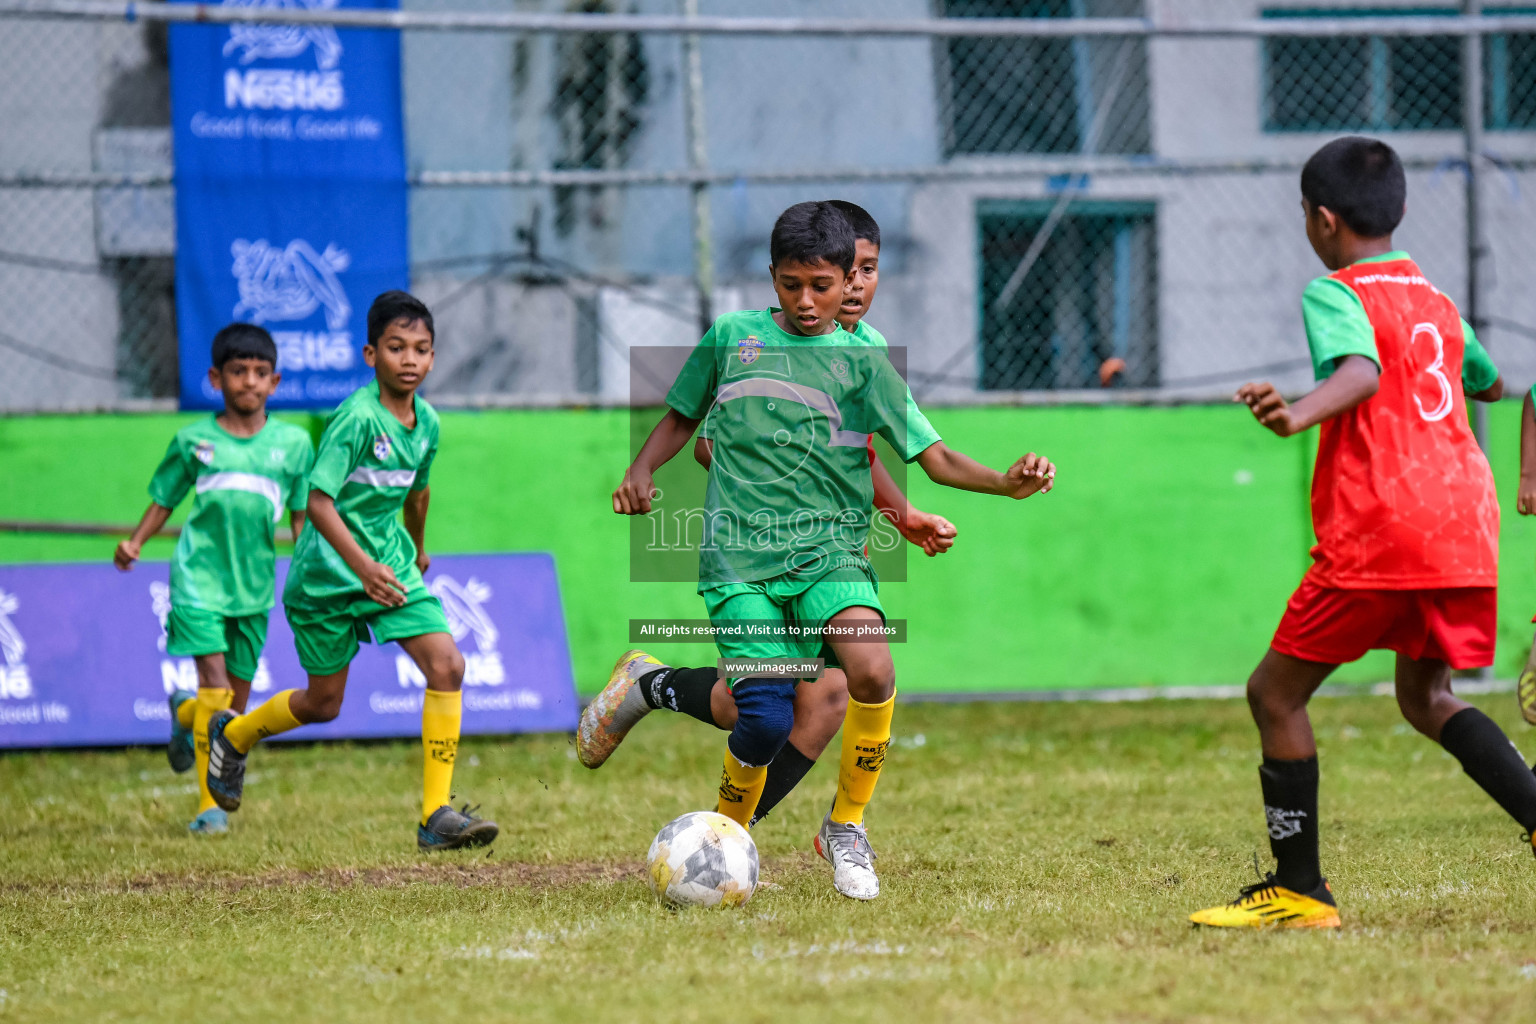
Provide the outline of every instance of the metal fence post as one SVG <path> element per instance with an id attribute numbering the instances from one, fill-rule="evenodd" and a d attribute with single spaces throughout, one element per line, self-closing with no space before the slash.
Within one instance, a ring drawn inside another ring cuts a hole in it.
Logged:
<path id="1" fill-rule="evenodd" d="M 1463 75 L 1463 141 L 1466 166 L 1465 197 L 1467 288 L 1464 316 L 1486 346 L 1480 300 L 1481 262 L 1486 250 L 1483 233 L 1479 187 L 1480 161 L 1483 148 L 1484 92 L 1483 62 L 1484 38 L 1480 33 L 1470 33 L 1463 38 L 1462 51 Z M 1473 430 L 1484 453 L 1489 451 L 1488 410 L 1486 403 L 1473 403 Z M 1483 0 L 1462 0 L 1462 13 L 1469 17 L 1482 16 Z"/>
<path id="2" fill-rule="evenodd" d="M 708 184 L 700 179 L 691 184 L 691 201 L 695 282 L 698 293 L 700 335 L 708 332 L 713 323 L 712 304 L 714 276 Z M 699 35 L 689 32 L 683 38 L 685 66 L 685 128 L 688 150 L 688 164 L 691 171 L 700 172 L 707 170 L 708 162 L 706 143 L 702 64 Z M 698 0 L 682 0 L 682 11 L 686 18 L 696 18 L 699 13 Z"/>

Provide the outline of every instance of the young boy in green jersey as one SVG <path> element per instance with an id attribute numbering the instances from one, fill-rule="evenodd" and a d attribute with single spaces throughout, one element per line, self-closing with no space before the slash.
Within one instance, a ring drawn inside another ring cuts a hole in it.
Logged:
<path id="1" fill-rule="evenodd" d="M 613 496 L 613 511 L 634 516 L 651 510 L 654 471 L 678 453 L 706 418 L 712 449 L 700 558 L 700 585 L 722 656 L 764 666 L 746 676 L 728 678 L 737 709 L 723 764 L 718 810 L 744 825 L 752 819 L 771 763 L 792 730 L 795 686 L 806 662 L 828 647 L 847 676 L 848 695 L 837 792 L 814 845 L 832 865 L 836 890 L 855 899 L 873 899 L 880 891 L 862 818 L 884 763 L 894 702 L 895 676 L 873 571 L 864 552 L 873 497 L 867 450 L 870 434 L 878 432 L 906 462 L 917 461 L 933 481 L 958 488 L 1019 498 L 1051 488 L 1056 473 L 1048 460 L 1029 453 L 1004 472 L 992 471 L 942 444 L 881 348 L 858 342 L 836 322 L 856 253 L 855 234 L 844 214 L 826 201 L 793 205 L 776 221 L 770 242 L 770 272 L 781 307 L 724 315 L 704 336 L 668 393 L 669 410 L 648 438 Z M 750 629 L 760 623 L 777 627 L 765 636 Z"/>
<path id="2" fill-rule="evenodd" d="M 1527 392 L 1522 403 L 1520 438 L 1520 476 L 1517 495 L 1517 513 L 1522 516 L 1536 515 L 1536 389 Z M 1533 643 L 1527 662 L 1518 679 L 1517 688 L 1517 702 L 1524 719 L 1529 725 L 1536 725 L 1536 643 Z"/>
<path id="3" fill-rule="evenodd" d="M 333 720 L 341 709 L 349 667 L 363 640 L 397 641 L 426 677 L 421 726 L 424 753 L 423 802 L 417 834 L 419 849 L 431 851 L 489 844 L 497 836 L 497 825 L 449 806 L 461 717 L 461 687 L 465 662 L 454 643 L 440 600 L 428 591 L 421 576 L 430 563 L 424 544 L 430 470 L 438 448 L 439 416 L 416 392 L 433 365 L 435 335 L 431 313 L 423 303 L 402 291 L 382 293 L 370 307 L 364 357 L 377 379 L 346 398 L 325 428 L 309 482 L 308 509 L 311 525 L 296 546 L 283 596 L 301 664 L 309 674 L 307 689 L 282 691 L 253 712 L 238 716 L 222 711 L 209 724 L 208 787 L 220 806 L 233 811 L 241 802 L 247 753 L 257 741 L 307 724 Z"/>
<path id="4" fill-rule="evenodd" d="M 641 650 L 628 651 L 620 657 L 603 691 L 584 710 L 576 739 L 581 762 L 592 769 L 602 765 L 641 717 L 653 710 L 678 711 L 724 730 L 733 728 L 738 714 L 730 689 L 715 667 L 694 668 L 665 665 Z M 792 733 L 769 764 L 762 794 L 748 827 L 754 827 L 800 783 L 842 725 L 849 704 L 846 674 L 837 666 L 827 666 L 821 678 L 801 681 L 795 691 Z M 855 340 L 885 349 L 885 339 L 864 321 L 878 288 L 880 233 L 877 221 L 863 208 L 845 200 L 828 200 L 849 219 L 855 238 L 855 259 L 836 320 Z M 926 513 L 912 505 L 870 447 L 870 462 L 875 508 L 894 524 L 903 537 L 931 557 L 949 550 L 957 530 L 942 516 Z M 712 461 L 710 442 L 702 430 L 693 450 L 696 459 L 707 471 Z"/>
<path id="5" fill-rule="evenodd" d="M 167 755 L 175 772 L 197 767 L 200 801 L 189 830 L 203 835 L 228 832 L 227 812 L 216 805 L 205 783 L 210 716 L 232 706 L 243 711 L 265 642 L 268 614 L 275 601 L 275 528 L 286 508 L 295 537 L 302 535 L 313 450 L 308 433 L 299 428 L 267 417 L 266 403 L 280 382 L 276 347 L 270 333 L 258 326 L 238 322 L 221 329 L 213 339 L 210 383 L 224 396 L 224 411 L 179 430 L 150 482 L 151 503 L 133 534 L 117 546 L 113 561 L 122 572 L 130 570 L 146 540 L 155 535 L 190 491 L 196 494 L 171 561 L 171 609 L 167 619 L 167 654 L 194 657 L 198 676 L 197 694 L 179 690 L 169 695 L 173 729 Z"/>

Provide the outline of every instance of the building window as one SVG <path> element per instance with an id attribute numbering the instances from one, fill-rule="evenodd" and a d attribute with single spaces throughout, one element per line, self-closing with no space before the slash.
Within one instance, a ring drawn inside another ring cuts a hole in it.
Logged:
<path id="1" fill-rule="evenodd" d="M 1460 39 L 1452 36 L 1410 37 L 1355 36 L 1328 38 L 1267 38 L 1264 43 L 1264 126 L 1267 131 L 1289 132 L 1457 130 L 1462 124 L 1463 81 Z M 1536 129 L 1536 34 L 1488 36 L 1484 44 L 1485 127 L 1492 130 Z M 1458 13 L 1454 7 L 1377 9 L 1274 9 L 1264 11 L 1265 18 L 1388 16 L 1444 16 Z M 1530 13 L 1530 9 L 1489 8 L 1489 13 Z"/>
<path id="2" fill-rule="evenodd" d="M 979 154 L 1144 153 L 1151 147 L 1145 42 L 1134 39 L 1016 39 L 976 37 L 938 40 L 939 86 L 946 150 L 949 156 Z M 942 0 L 942 15 L 953 18 L 982 17 L 1048 18 L 1141 16 L 1142 0 Z"/>
<path id="3" fill-rule="evenodd" d="M 1155 207 L 1152 203 L 1077 201 L 1055 216 L 1056 202 L 988 200 L 978 204 L 980 325 L 979 366 L 980 388 L 990 390 L 1076 389 L 1103 387 L 1100 370 L 1120 364 L 1125 369 L 1113 378 L 1114 386 L 1153 387 L 1158 384 L 1157 304 Z"/>

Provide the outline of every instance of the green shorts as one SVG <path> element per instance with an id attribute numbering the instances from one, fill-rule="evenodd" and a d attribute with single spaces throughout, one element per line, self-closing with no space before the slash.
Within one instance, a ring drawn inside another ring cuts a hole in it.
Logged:
<path id="1" fill-rule="evenodd" d="M 226 674 L 244 680 L 252 680 L 257 672 L 259 658 L 265 643 L 268 624 L 268 613 L 232 617 L 194 608 L 179 608 L 173 605 L 167 619 L 167 654 L 180 657 L 194 657 L 222 653 L 225 658 Z"/>
<path id="2" fill-rule="evenodd" d="M 885 616 L 878 598 L 878 580 L 868 562 L 840 565 L 815 578 L 791 573 L 761 581 L 723 584 L 702 591 L 710 620 L 716 631 L 715 642 L 721 658 L 825 658 L 828 666 L 837 666 L 835 654 L 816 631 L 838 613 L 851 607 L 871 607 Z M 796 628 L 801 635 L 754 636 L 745 630 L 748 625 L 765 624 Z"/>
<path id="3" fill-rule="evenodd" d="M 402 607 L 387 608 L 363 597 L 322 608 L 300 608 L 285 604 L 285 613 L 293 632 L 300 665 L 311 675 L 329 675 L 340 671 L 350 663 L 359 651 L 360 642 L 374 641 L 378 644 L 427 634 L 451 632 L 439 598 L 422 591 Z"/>

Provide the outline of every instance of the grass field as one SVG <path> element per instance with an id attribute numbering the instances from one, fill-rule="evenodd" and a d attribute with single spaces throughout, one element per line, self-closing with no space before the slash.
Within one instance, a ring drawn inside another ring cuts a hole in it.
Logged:
<path id="1" fill-rule="evenodd" d="M 769 887 L 742 910 L 672 912 L 656 905 L 639 868 L 652 832 L 675 813 L 711 804 L 722 737 L 678 716 L 652 715 L 600 773 L 582 770 L 565 735 L 464 742 L 458 786 L 503 825 L 491 853 L 419 857 L 412 836 L 420 756 L 414 743 L 258 749 L 243 808 L 225 839 L 188 837 L 191 780 L 170 775 L 159 750 L 0 756 L 0 1018 L 8 1020 L 700 1020 L 1210 1020 L 1536 1020 L 1536 864 L 1513 826 L 1437 747 L 1407 731 L 1389 698 L 1320 698 L 1314 712 L 1323 757 L 1324 858 L 1346 921 L 1337 934 L 1192 931 L 1183 916 L 1251 880 L 1250 851 L 1265 849 L 1256 781 L 1256 738 L 1242 702 L 1164 702 L 1122 705 L 905 705 L 898 711 L 894 751 L 870 817 L 885 893 L 872 905 L 842 900 L 807 844 L 836 780 L 827 762 L 757 832 Z M 1479 700 L 1530 753 L 1536 746 L 1506 695 Z"/>

